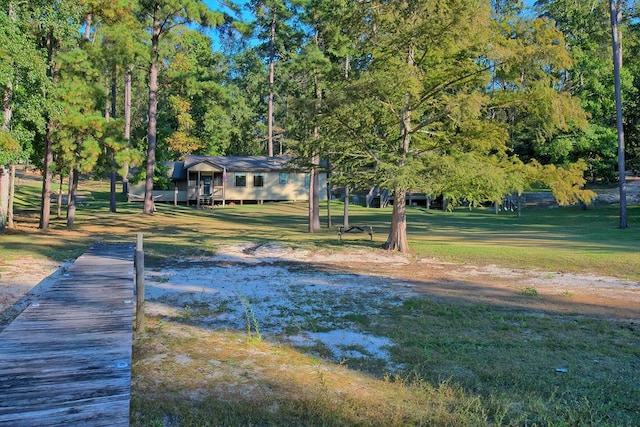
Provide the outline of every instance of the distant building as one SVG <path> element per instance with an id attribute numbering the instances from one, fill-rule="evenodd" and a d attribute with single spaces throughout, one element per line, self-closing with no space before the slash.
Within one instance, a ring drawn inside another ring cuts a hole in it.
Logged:
<path id="1" fill-rule="evenodd" d="M 244 156 L 187 156 L 184 162 L 170 162 L 165 164 L 168 168 L 168 175 L 174 185 L 172 189 L 154 189 L 153 196 L 155 201 L 201 205 L 225 204 L 231 202 L 238 203 L 260 203 L 274 201 L 308 201 L 309 197 L 310 173 L 296 168 L 288 157 Z M 144 197 L 144 180 L 137 184 L 129 186 L 128 201 L 142 201 Z M 326 173 L 321 172 L 319 176 L 321 198 L 326 198 Z"/>

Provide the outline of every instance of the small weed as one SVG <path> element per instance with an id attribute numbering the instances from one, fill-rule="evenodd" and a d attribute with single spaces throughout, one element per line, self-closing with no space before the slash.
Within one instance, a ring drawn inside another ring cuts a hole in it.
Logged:
<path id="1" fill-rule="evenodd" d="M 314 359 L 313 368 L 314 366 L 314 371 L 316 372 L 318 381 L 319 381 L 321 389 L 323 393 L 327 393 L 328 389 L 327 385 L 327 381 L 324 370 L 321 365 L 317 359 Z"/>
<path id="2" fill-rule="evenodd" d="M 221 301 L 220 301 L 216 310 L 215 309 L 216 313 L 223 313 L 228 312 L 231 310 L 229 306 L 230 302 L 229 300 L 223 300 Z"/>
<path id="3" fill-rule="evenodd" d="M 303 327 L 298 316 L 294 315 L 293 317 L 292 315 L 292 325 L 289 325 L 284 328 L 285 333 L 290 334 L 298 334 L 302 332 L 303 331 Z"/>
<path id="4" fill-rule="evenodd" d="M 568 291 L 562 291 L 564 292 L 560 293 L 561 296 L 569 298 L 573 297 L 575 295 L 572 292 Z"/>
<path id="5" fill-rule="evenodd" d="M 181 319 L 186 321 L 190 320 L 193 316 L 194 313 L 193 312 L 192 307 L 188 304 L 186 304 L 183 308 L 183 310 L 180 317 L 181 317 Z"/>
<path id="6" fill-rule="evenodd" d="M 223 310 L 219 308 L 214 310 L 210 307 L 208 303 L 195 300 L 191 302 L 184 304 L 183 309 L 179 317 L 180 320 L 184 322 L 188 321 L 192 321 L 196 319 L 214 315 L 218 313 L 223 312 Z M 223 308 L 227 308 L 225 304 L 222 304 Z"/>
<path id="7" fill-rule="evenodd" d="M 319 325 L 316 319 L 309 315 L 305 315 L 305 320 L 306 328 L 308 331 L 315 332 L 319 332 L 320 330 Z"/>
<path id="8" fill-rule="evenodd" d="M 361 314 L 355 313 L 351 313 L 343 316 L 344 319 L 360 325 L 369 326 L 370 324 L 370 320 L 368 316 Z"/>
<path id="9" fill-rule="evenodd" d="M 251 302 L 248 297 L 241 296 L 240 300 L 243 306 L 246 320 L 247 328 L 247 336 L 260 340 L 262 339 L 258 320 L 254 312 Z"/>
<path id="10" fill-rule="evenodd" d="M 538 292 L 535 288 L 531 287 L 526 287 L 519 292 L 521 295 L 532 296 L 538 296 Z"/>

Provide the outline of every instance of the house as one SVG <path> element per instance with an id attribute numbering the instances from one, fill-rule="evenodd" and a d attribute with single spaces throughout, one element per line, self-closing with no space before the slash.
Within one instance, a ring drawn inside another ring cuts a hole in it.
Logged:
<path id="1" fill-rule="evenodd" d="M 168 176 L 172 182 L 174 188 L 166 189 L 154 189 L 153 196 L 154 200 L 162 202 L 192 204 L 199 206 L 206 205 L 233 203 L 260 203 L 272 201 L 309 201 L 310 172 L 297 169 L 289 157 L 243 156 L 192 156 L 186 157 L 184 162 L 166 162 Z M 129 201 L 142 201 L 144 197 L 144 181 L 129 187 Z M 320 197 L 326 199 L 326 173 L 320 172 Z"/>

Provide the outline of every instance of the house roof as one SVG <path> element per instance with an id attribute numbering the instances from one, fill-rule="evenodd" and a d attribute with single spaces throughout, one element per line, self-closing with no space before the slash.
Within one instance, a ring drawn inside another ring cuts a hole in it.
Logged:
<path id="1" fill-rule="evenodd" d="M 164 163 L 168 168 L 167 174 L 171 180 L 175 180 L 178 181 L 187 179 L 186 174 L 186 170 L 184 167 L 184 162 L 166 162 Z"/>
<path id="2" fill-rule="evenodd" d="M 277 171 L 289 169 L 293 166 L 290 164 L 291 158 L 287 157 L 248 156 L 201 156 L 192 155 L 187 156 L 182 166 L 184 171 L 198 164 L 206 162 L 228 171 L 239 171 L 260 172 Z"/>

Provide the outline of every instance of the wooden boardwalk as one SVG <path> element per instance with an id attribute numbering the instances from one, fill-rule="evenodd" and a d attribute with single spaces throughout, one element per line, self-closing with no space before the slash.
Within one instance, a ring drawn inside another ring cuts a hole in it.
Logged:
<path id="1" fill-rule="evenodd" d="M 0 426 L 129 426 L 132 339 L 133 332 L 134 246 L 129 244 L 96 244 L 78 259 L 37 301 L 33 303 L 0 333 Z"/>

